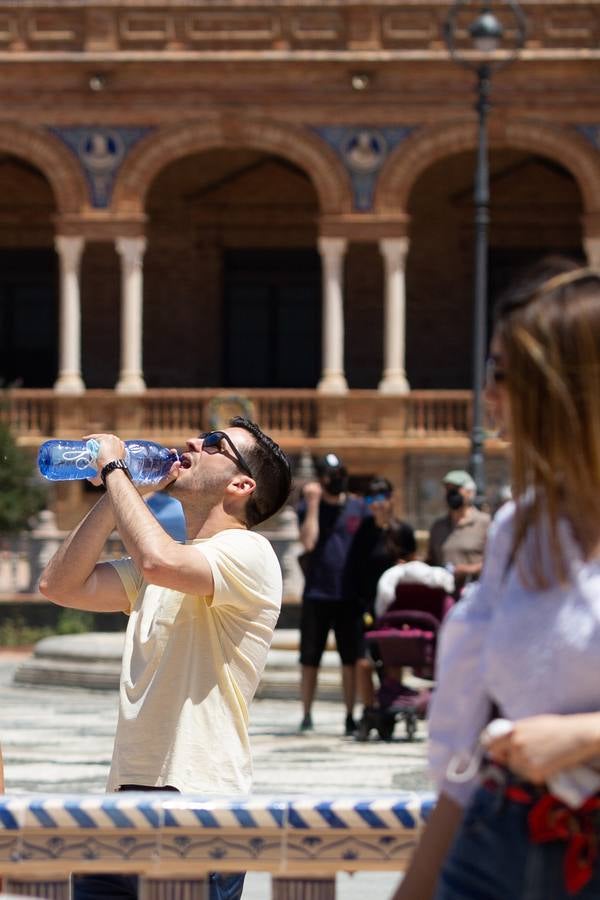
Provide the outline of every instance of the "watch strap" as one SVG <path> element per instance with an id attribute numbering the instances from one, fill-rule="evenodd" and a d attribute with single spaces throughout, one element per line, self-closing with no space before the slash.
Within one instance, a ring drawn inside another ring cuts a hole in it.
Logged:
<path id="1" fill-rule="evenodd" d="M 130 472 L 124 459 L 116 459 L 107 463 L 102 469 L 100 475 L 102 483 L 106 488 L 106 478 L 113 470 L 119 469 L 125 472 L 130 481 L 132 481 L 132 477 Z"/>

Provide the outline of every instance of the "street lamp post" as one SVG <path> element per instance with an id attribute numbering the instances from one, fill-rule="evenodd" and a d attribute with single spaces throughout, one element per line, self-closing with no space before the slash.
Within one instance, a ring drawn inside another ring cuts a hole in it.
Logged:
<path id="1" fill-rule="evenodd" d="M 490 198 L 488 154 L 488 121 L 492 73 L 512 62 L 524 43 L 526 34 L 526 21 L 517 0 L 507 0 L 499 4 L 509 11 L 516 24 L 516 37 L 509 47 L 509 53 L 498 54 L 505 34 L 504 26 L 491 9 L 492 2 L 477 3 L 480 13 L 468 27 L 471 44 L 470 51 L 457 46 L 457 22 L 459 14 L 471 5 L 471 0 L 455 0 L 444 25 L 444 39 L 452 59 L 475 72 L 477 79 L 477 97 L 475 108 L 478 118 L 477 157 L 474 184 L 474 223 L 475 227 L 473 305 L 473 366 L 472 370 L 473 394 L 472 423 L 469 468 L 477 487 L 477 502 L 481 503 L 485 497 L 484 425 L 485 358 L 487 343 L 489 202 Z"/>

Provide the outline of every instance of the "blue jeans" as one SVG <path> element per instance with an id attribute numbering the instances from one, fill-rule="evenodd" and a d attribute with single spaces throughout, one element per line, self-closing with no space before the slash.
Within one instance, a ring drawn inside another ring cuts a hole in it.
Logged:
<path id="1" fill-rule="evenodd" d="M 575 895 L 567 893 L 564 880 L 563 865 L 567 844 L 563 840 L 536 845 L 529 840 L 527 818 L 530 807 L 507 799 L 503 794 L 480 787 L 466 810 L 463 821 L 443 867 L 434 900 L 575 900 L 598 900 L 600 896 L 600 861 L 596 862 L 591 880 Z M 596 834 L 600 835 L 600 817 L 596 821 Z"/>
<path id="2" fill-rule="evenodd" d="M 105 874 L 78 876 L 73 881 L 73 900 L 137 900 L 138 894 L 138 876 Z M 224 875 L 212 872 L 209 876 L 209 900 L 240 900 L 244 883 L 245 873 Z"/>

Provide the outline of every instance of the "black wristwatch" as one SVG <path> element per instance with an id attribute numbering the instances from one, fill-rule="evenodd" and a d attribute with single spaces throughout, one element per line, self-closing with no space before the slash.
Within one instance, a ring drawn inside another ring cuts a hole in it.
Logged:
<path id="1" fill-rule="evenodd" d="M 124 459 L 115 459 L 106 464 L 102 469 L 100 475 L 102 483 L 106 488 L 106 478 L 113 470 L 119 469 L 125 472 L 130 481 L 132 481 L 132 477 L 130 472 Z"/>

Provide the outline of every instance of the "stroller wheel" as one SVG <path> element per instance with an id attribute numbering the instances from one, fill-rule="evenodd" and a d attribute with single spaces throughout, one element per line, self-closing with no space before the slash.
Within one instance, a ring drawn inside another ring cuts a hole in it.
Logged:
<path id="1" fill-rule="evenodd" d="M 417 730 L 417 716 L 413 713 L 407 713 L 405 717 L 405 723 L 407 738 L 408 742 L 413 740 Z"/>
<path id="2" fill-rule="evenodd" d="M 394 715 L 388 715 L 382 714 L 380 721 L 377 727 L 380 738 L 385 741 L 391 741 L 393 734 L 396 720 Z"/>
<path id="3" fill-rule="evenodd" d="M 355 734 L 355 739 L 360 742 L 365 742 L 369 740 L 370 729 L 367 723 L 364 718 L 359 722 L 357 730 Z"/>

